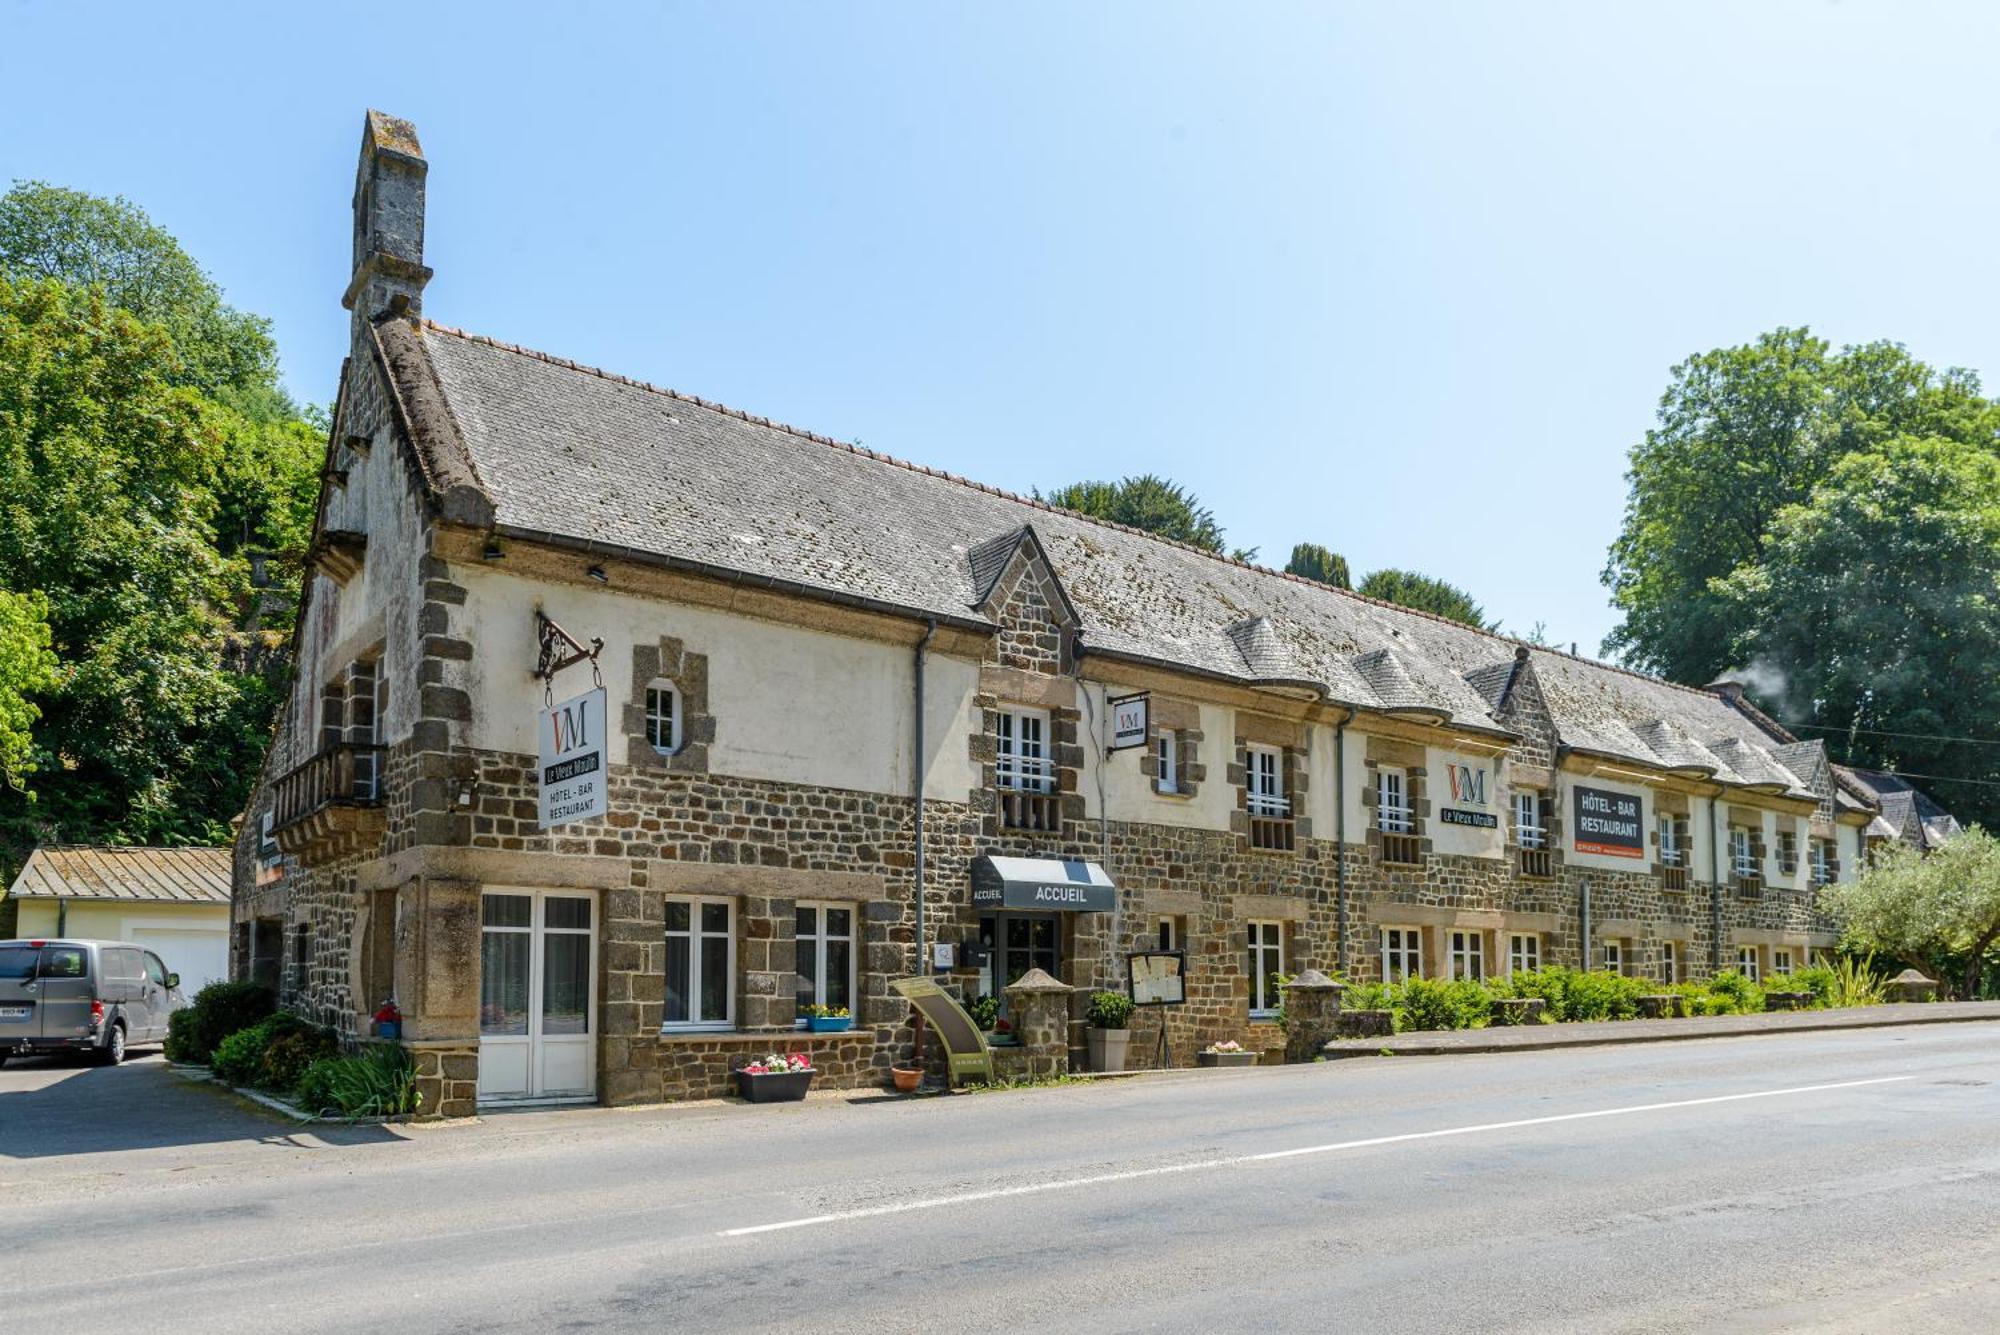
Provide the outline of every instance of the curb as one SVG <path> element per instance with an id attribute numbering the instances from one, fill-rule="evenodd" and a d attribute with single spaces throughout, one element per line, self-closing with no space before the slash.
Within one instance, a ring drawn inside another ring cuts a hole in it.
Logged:
<path id="1" fill-rule="evenodd" d="M 1525 1041 L 1399 1046 L 1396 1041 L 1418 1036 L 1414 1033 L 1381 1039 L 1340 1039 L 1331 1041 L 1320 1050 L 1324 1060 L 1343 1060 L 1380 1056 L 1415 1057 L 1442 1057 L 1547 1051 L 1569 1048 L 1753 1037 L 1928 1025 L 2000 1021 L 2000 1004 L 1980 1012 L 1870 1017 L 1863 1014 L 1813 1023 L 1789 1023 L 1779 1026 L 1705 1030 L 1692 1027 L 1642 1033 L 1616 1033 L 1627 1021 L 1597 1021 L 1582 1025 L 1553 1024 L 1542 1027 L 1559 1031 L 1565 1029 L 1586 1031 Z M 1518 1027 L 1496 1032 L 1524 1032 Z M 1677 1025 L 1689 1024 L 1684 1020 L 1671 1022 Z"/>

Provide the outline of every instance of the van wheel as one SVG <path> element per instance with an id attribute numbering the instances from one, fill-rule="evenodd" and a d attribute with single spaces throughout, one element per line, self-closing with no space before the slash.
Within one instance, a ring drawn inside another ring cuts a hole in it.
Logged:
<path id="1" fill-rule="evenodd" d="M 114 1023 L 109 1030 L 105 1045 L 95 1053 L 97 1064 L 108 1067 L 120 1065 L 124 1059 L 126 1050 L 126 1032 L 122 1023 Z"/>

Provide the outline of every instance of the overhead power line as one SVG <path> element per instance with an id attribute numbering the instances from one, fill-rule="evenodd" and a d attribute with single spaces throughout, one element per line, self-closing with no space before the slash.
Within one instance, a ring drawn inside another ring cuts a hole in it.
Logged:
<path id="1" fill-rule="evenodd" d="M 1839 727 L 1828 725 L 1793 724 L 1789 727 L 1844 734 L 1853 733 L 1908 739 L 1931 740 L 2000 746 L 2000 738 L 1983 738 L 1956 735 L 1901 732 L 1857 727 L 1853 728 Z"/>

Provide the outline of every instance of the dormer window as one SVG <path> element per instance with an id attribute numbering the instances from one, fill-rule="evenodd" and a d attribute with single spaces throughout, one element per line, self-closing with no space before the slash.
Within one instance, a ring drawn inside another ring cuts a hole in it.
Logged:
<path id="1" fill-rule="evenodd" d="M 646 740 L 661 755 L 671 755 L 679 749 L 682 737 L 681 696 L 674 684 L 665 680 L 655 680 L 646 688 L 645 711 Z"/>

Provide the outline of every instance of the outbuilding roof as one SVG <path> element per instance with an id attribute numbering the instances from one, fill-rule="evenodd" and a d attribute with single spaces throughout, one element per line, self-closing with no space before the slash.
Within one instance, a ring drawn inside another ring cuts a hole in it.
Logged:
<path id="1" fill-rule="evenodd" d="M 8 892 L 13 897 L 135 902 L 227 904 L 230 899 L 231 849 L 207 847 L 129 847 L 48 845 L 35 849 Z"/>
<path id="2" fill-rule="evenodd" d="M 1810 777 L 1793 773 L 1772 752 L 1784 741 L 1714 692 L 1677 685 L 1165 540 L 665 389 L 431 323 L 386 319 L 376 333 L 410 427 L 432 449 L 463 449 L 456 476 L 474 478 L 490 501 L 495 531 L 978 628 L 995 628 L 980 606 L 1020 530 L 1031 529 L 1075 611 L 1087 652 L 1167 665 L 1244 685 L 1311 690 L 1332 701 L 1374 711 L 1431 713 L 1459 728 L 1507 733 L 1493 715 L 1525 649 L 1561 740 L 1580 750 L 1668 770 L 1706 769 L 1723 782 L 1811 796 Z"/>

